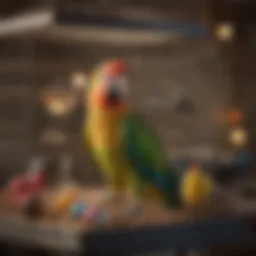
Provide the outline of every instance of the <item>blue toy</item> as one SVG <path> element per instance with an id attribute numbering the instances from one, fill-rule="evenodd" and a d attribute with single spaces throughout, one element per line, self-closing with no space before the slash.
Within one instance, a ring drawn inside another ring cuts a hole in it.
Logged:
<path id="1" fill-rule="evenodd" d="M 81 218 L 87 210 L 89 208 L 82 202 L 77 202 L 71 206 L 71 216 L 76 219 Z"/>

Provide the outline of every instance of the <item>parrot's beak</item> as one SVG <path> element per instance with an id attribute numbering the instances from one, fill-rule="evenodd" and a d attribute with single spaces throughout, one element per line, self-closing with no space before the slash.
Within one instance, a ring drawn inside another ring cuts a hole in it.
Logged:
<path id="1" fill-rule="evenodd" d="M 105 102 L 108 107 L 114 107 L 118 106 L 123 103 L 123 98 L 121 92 L 113 88 L 109 90 L 106 95 Z"/>
<path id="2" fill-rule="evenodd" d="M 106 63 L 99 69 L 98 76 L 97 85 L 94 92 L 93 97 L 98 107 L 104 108 L 115 111 L 117 110 L 123 109 L 127 102 L 128 89 L 127 78 L 127 69 L 126 65 L 123 61 L 115 60 Z"/>

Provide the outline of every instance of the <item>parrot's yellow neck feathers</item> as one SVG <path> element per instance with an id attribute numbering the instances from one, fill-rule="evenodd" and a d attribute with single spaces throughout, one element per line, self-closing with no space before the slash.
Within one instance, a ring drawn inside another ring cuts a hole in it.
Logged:
<path id="1" fill-rule="evenodd" d="M 98 76 L 96 72 L 94 72 L 96 73 L 92 75 L 89 82 L 89 86 L 87 88 L 85 96 L 85 102 L 87 103 L 87 107 L 89 108 L 91 108 L 89 107 L 93 105 L 93 95 L 95 91 L 98 88 L 96 88 L 98 80 Z"/>
<path id="2" fill-rule="evenodd" d="M 88 114 L 94 121 L 107 122 L 114 122 L 115 120 L 119 121 L 120 117 L 121 118 L 128 113 L 128 108 L 125 106 L 120 106 L 120 107 L 114 110 L 109 110 L 105 108 L 99 108 L 95 107 L 95 108 L 88 109 Z"/>
<path id="3" fill-rule="evenodd" d="M 87 122 L 88 133 L 91 138 L 93 139 L 95 148 L 109 147 L 110 148 L 118 148 L 120 144 L 122 134 L 121 123 L 121 119 L 125 116 L 125 112 L 124 111 L 120 112 L 114 112 L 103 109 L 102 109 L 97 108 L 92 110 L 88 113 Z"/>
<path id="4" fill-rule="evenodd" d="M 111 134 L 118 134 L 120 127 L 120 119 L 122 119 L 129 110 L 126 104 L 111 109 L 111 108 L 104 107 L 97 104 L 94 99 L 95 93 L 97 94 L 98 78 L 97 72 L 92 78 L 90 87 L 88 88 L 87 101 L 87 117 L 88 123 L 91 128 L 91 132 L 96 133 L 99 138 L 103 136 L 104 137 L 111 137 L 110 133 Z M 101 140 L 109 140 L 105 138 Z"/>

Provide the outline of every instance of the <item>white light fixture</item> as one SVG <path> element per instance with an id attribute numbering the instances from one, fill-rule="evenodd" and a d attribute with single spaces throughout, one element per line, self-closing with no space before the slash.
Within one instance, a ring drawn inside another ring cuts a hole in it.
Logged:
<path id="1" fill-rule="evenodd" d="M 4 19 L 0 20 L 0 35 L 4 36 L 15 35 L 21 35 L 28 34 L 37 38 L 46 38 L 50 40 L 62 41 L 64 40 L 70 43 L 92 42 L 122 46 L 133 45 L 160 45 L 168 41 L 175 42 L 184 37 L 181 33 L 178 35 L 172 31 L 148 31 L 144 29 L 136 30 L 113 28 L 107 28 L 87 26 L 79 26 L 65 25 L 58 23 L 53 9 L 44 9 L 42 10 L 32 11 L 27 13 L 23 13 L 12 18 Z"/>
<path id="2" fill-rule="evenodd" d="M 76 90 L 81 90 L 85 89 L 85 88 L 87 84 L 87 78 L 85 74 L 81 72 L 77 72 L 77 73 L 72 74 L 71 79 L 71 83 L 72 87 Z"/>
<path id="3" fill-rule="evenodd" d="M 126 29 L 110 28 L 105 28 L 85 26 L 78 27 L 72 26 L 62 26 L 59 25 L 48 28 L 45 32 L 47 37 L 52 40 L 67 40 L 70 42 L 83 42 L 98 43 L 114 45 L 119 46 L 135 46 L 152 45 L 150 46 L 160 45 L 168 41 L 175 42 L 181 39 L 182 36 L 174 34 L 171 32 L 159 32 L 140 30 L 130 30 Z"/>
<path id="4" fill-rule="evenodd" d="M 11 35 L 22 34 L 30 32 L 37 32 L 44 29 L 49 26 L 54 22 L 54 14 L 51 10 L 45 9 L 40 10 L 30 11 L 26 13 L 22 13 L 10 18 L 4 19 L 0 19 L 0 35 L 4 36 Z"/>
<path id="5" fill-rule="evenodd" d="M 223 41 L 231 41 L 234 37 L 235 31 L 234 27 L 232 23 L 219 23 L 215 29 L 215 34 L 218 40 Z"/>
<path id="6" fill-rule="evenodd" d="M 241 147 L 246 145 L 248 141 L 248 135 L 245 129 L 241 127 L 239 127 L 232 129 L 229 133 L 229 140 L 233 145 L 237 147 Z"/>

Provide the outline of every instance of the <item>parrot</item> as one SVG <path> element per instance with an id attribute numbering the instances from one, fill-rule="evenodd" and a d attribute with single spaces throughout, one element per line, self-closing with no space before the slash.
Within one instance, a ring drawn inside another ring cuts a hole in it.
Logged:
<path id="1" fill-rule="evenodd" d="M 109 190 L 106 197 L 110 200 L 114 198 L 122 197 L 127 189 L 131 189 L 138 207 L 138 202 L 144 198 L 152 198 L 157 199 L 166 206 L 174 208 L 180 206 L 179 185 L 178 175 L 167 159 L 159 138 L 153 128 L 140 116 L 132 109 L 129 99 L 128 76 L 128 65 L 124 60 L 114 59 L 100 64 L 93 73 L 86 92 L 86 96 L 85 100 L 87 113 L 83 125 L 83 138 L 90 151 L 92 157 L 101 172 Z"/>

